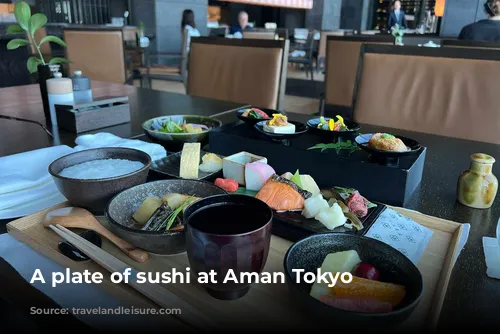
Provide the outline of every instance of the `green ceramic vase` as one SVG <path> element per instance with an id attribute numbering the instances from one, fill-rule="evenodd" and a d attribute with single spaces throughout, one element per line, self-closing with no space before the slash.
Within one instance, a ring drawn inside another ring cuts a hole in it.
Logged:
<path id="1" fill-rule="evenodd" d="M 492 172 L 492 167 L 495 162 L 494 158 L 486 154 L 480 153 L 471 154 L 471 161 L 470 168 L 461 174 L 458 181 L 457 192 L 457 198 L 460 203 L 473 208 L 484 209 L 490 208 L 492 205 L 496 196 L 498 188 L 498 180 Z"/>

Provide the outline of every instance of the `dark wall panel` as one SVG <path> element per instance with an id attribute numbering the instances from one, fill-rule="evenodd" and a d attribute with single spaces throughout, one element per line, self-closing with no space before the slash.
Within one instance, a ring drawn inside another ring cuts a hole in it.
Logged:
<path id="1" fill-rule="evenodd" d="M 440 35 L 444 37 L 457 37 L 464 26 L 471 23 L 475 22 L 478 14 L 478 9 L 484 2 L 484 0 L 447 0 L 445 11 L 442 22 L 441 27 Z"/>

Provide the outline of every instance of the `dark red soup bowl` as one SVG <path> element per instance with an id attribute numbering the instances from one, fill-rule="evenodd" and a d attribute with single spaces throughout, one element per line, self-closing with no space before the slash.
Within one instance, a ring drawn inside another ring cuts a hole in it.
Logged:
<path id="1" fill-rule="evenodd" d="M 202 272 L 209 273 L 213 270 L 216 274 L 216 281 L 203 284 L 208 293 L 214 298 L 224 300 L 232 300 L 240 298 L 249 292 L 251 283 L 248 278 L 249 274 L 242 278 L 242 273 L 261 273 L 266 263 L 270 246 L 273 212 L 263 201 L 244 195 L 216 195 L 198 201 L 189 206 L 184 212 L 187 254 L 191 268 L 197 276 Z M 238 281 L 229 280 L 224 283 L 224 278 L 236 277 Z"/>

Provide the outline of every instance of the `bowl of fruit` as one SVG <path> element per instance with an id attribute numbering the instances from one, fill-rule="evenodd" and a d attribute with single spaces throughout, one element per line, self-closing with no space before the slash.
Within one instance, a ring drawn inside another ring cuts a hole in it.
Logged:
<path id="1" fill-rule="evenodd" d="M 194 115 L 174 115 L 170 116 L 164 116 L 151 119 L 144 122 L 142 126 L 145 133 L 152 142 L 160 144 L 165 147 L 169 151 L 178 152 L 182 150 L 184 143 L 189 142 L 200 142 L 203 146 L 208 143 L 209 132 L 213 129 L 221 126 L 223 124 L 220 120 L 210 117 Z"/>
<path id="2" fill-rule="evenodd" d="M 417 267 L 402 253 L 381 241 L 363 236 L 341 233 L 324 233 L 312 235 L 293 244 L 286 253 L 284 261 L 285 274 L 292 298 L 314 317 L 357 328 L 392 328 L 407 320 L 418 306 L 423 294 L 423 278 Z M 297 279 L 298 269 L 304 269 L 303 273 L 312 273 L 316 274 L 331 273 L 327 278 L 327 282 L 316 280 L 312 283 L 306 283 L 305 279 Z"/>

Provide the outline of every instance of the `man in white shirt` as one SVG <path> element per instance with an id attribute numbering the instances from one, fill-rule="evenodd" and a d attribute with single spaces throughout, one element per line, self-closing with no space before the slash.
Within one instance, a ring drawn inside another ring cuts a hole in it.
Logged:
<path id="1" fill-rule="evenodd" d="M 393 5 L 394 10 L 390 12 L 390 14 L 388 24 L 388 29 L 391 30 L 391 28 L 397 24 L 402 28 L 406 29 L 408 28 L 404 10 L 401 9 L 401 2 L 397 0 L 397 1 L 394 2 L 394 7 Z"/>

